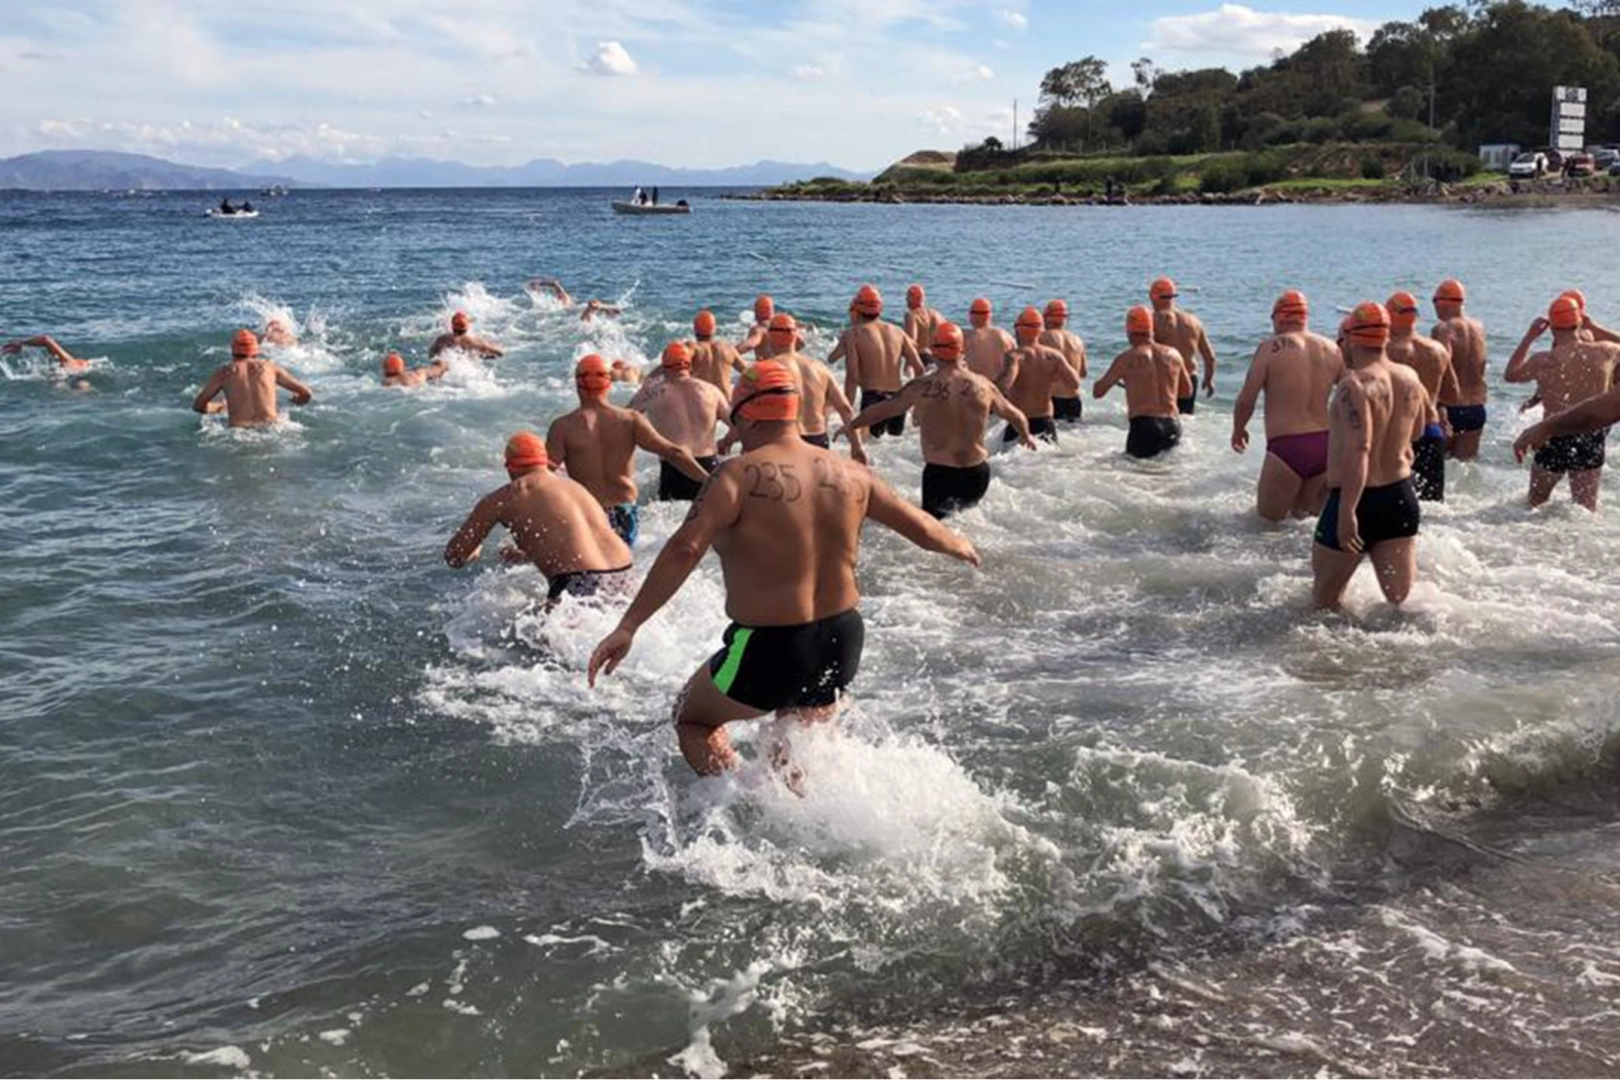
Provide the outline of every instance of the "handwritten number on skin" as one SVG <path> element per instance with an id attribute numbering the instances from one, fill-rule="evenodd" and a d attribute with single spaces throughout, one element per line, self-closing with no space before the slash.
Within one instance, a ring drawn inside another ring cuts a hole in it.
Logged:
<path id="1" fill-rule="evenodd" d="M 770 463 L 746 464 L 744 470 L 747 477 L 750 497 L 789 502 L 796 501 L 801 497 L 803 490 L 802 482 L 796 477 L 796 467 L 791 465 L 778 465 Z"/>

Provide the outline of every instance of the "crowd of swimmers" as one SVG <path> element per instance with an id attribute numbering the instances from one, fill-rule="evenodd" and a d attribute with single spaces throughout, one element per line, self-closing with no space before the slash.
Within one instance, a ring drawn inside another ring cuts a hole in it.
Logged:
<path id="1" fill-rule="evenodd" d="M 535 566 L 548 581 L 548 604 L 568 595 L 628 603 L 616 628 L 593 650 L 586 674 L 591 685 L 623 662 L 641 626 L 672 598 L 712 546 L 720 559 L 730 624 L 717 651 L 695 671 L 678 696 L 673 713 L 682 753 L 697 773 L 714 774 L 735 762 L 725 724 L 773 713 L 810 721 L 831 718 L 859 667 L 864 637 L 855 572 L 863 524 L 870 518 L 922 548 L 978 566 L 975 546 L 943 521 L 984 498 L 991 478 L 986 437 L 992 415 L 1004 423 L 998 441 L 1034 449 L 1080 422 L 1089 358 L 1062 299 L 1018 312 L 1011 335 L 995 325 L 991 302 L 975 298 L 964 330 L 929 306 L 922 285 L 909 287 L 904 322 L 885 321 L 880 291 L 863 284 L 849 303 L 849 322 L 825 361 L 806 354 L 806 328 L 763 295 L 754 304 L 754 324 L 735 344 L 721 335 L 712 311 L 697 312 L 691 338 L 667 343 L 652 373 L 590 353 L 573 365 L 577 407 L 551 421 L 544 436 L 523 430 L 505 443 L 508 482 L 480 499 L 444 550 L 452 568 L 474 561 L 497 524 L 508 533 L 501 560 Z M 1308 298 L 1293 289 L 1278 297 L 1233 409 L 1231 448 L 1246 453 L 1252 416 L 1263 401 L 1266 443 L 1255 503 L 1264 518 L 1316 517 L 1312 557 L 1315 606 L 1336 609 L 1364 556 L 1389 602 L 1403 603 L 1413 586 L 1422 502 L 1444 500 L 1447 459 L 1473 460 L 1487 419 L 1486 335 L 1459 281 L 1447 279 L 1431 296 L 1437 320 L 1427 337 L 1418 331 L 1420 302 L 1407 291 L 1354 306 L 1331 338 L 1311 331 Z M 1541 505 L 1567 474 L 1574 500 L 1595 511 L 1608 426 L 1620 420 L 1620 335 L 1594 322 L 1574 289 L 1555 299 L 1527 330 L 1503 371 L 1506 382 L 1533 383 L 1546 417 L 1516 438 L 1515 456 L 1533 454 L 1528 501 Z M 1127 345 L 1091 385 L 1096 399 L 1123 385 L 1128 422 L 1126 454 L 1154 458 L 1177 446 L 1199 394 L 1213 395 L 1217 360 L 1201 321 L 1179 306 L 1176 283 L 1160 277 L 1122 322 Z M 275 422 L 278 388 L 307 404 L 313 390 L 261 353 L 259 335 L 243 328 L 231 340 L 231 360 L 212 375 L 192 403 L 197 412 L 224 411 L 234 427 Z M 635 588 L 631 554 L 639 529 L 636 451 L 660 458 L 657 499 L 692 502 L 690 511 Z M 381 364 L 384 385 L 409 388 L 444 377 L 450 357 L 494 359 L 503 354 L 458 311 L 417 370 L 392 351 Z M 867 464 L 867 441 L 904 435 L 908 417 L 916 426 L 924 461 L 919 505 L 900 497 Z M 68 372 L 87 367 L 48 336 L 0 345 L 0 353 L 42 347 Z M 529 288 L 575 306 L 556 279 L 534 279 Z M 296 343 L 286 324 L 271 321 L 265 343 Z M 624 407 L 609 400 L 619 382 L 635 387 Z"/>

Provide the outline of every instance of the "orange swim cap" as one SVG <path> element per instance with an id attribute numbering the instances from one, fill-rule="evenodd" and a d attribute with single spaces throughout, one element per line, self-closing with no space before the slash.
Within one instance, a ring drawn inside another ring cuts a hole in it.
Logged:
<path id="1" fill-rule="evenodd" d="M 244 328 L 235 332 L 231 344 L 231 353 L 233 358 L 249 358 L 257 355 L 259 350 L 259 342 L 257 336 L 251 331 Z"/>
<path id="2" fill-rule="evenodd" d="M 1044 310 L 1044 317 L 1047 327 L 1060 326 L 1069 318 L 1069 310 L 1066 301 L 1059 299 L 1053 299 L 1048 302 Z"/>
<path id="3" fill-rule="evenodd" d="M 1455 279 L 1446 279 L 1437 287 L 1433 297 L 1434 301 L 1451 301 L 1462 304 L 1466 299 L 1466 292 L 1461 282 Z"/>
<path id="4" fill-rule="evenodd" d="M 576 384 L 586 390 L 598 395 L 604 394 L 610 389 L 612 382 L 611 367 L 599 354 L 590 354 L 583 357 L 577 362 L 575 372 Z"/>
<path id="5" fill-rule="evenodd" d="M 1173 280 L 1167 277 L 1159 277 L 1150 284 L 1149 294 L 1150 298 L 1155 301 L 1173 299 L 1178 295 L 1176 286 Z"/>
<path id="6" fill-rule="evenodd" d="M 506 445 L 505 452 L 505 464 L 509 475 L 514 476 L 521 472 L 535 468 L 543 468 L 550 464 L 544 441 L 533 432 L 523 431 L 511 437 Z"/>
<path id="7" fill-rule="evenodd" d="M 1419 307 L 1417 299 L 1410 292 L 1398 291 L 1388 298 L 1386 305 L 1392 327 L 1409 328 L 1415 326 L 1419 315 Z"/>
<path id="8" fill-rule="evenodd" d="M 1151 311 L 1144 306 L 1136 305 L 1129 309 L 1126 315 L 1125 328 L 1128 336 L 1137 336 L 1142 335 L 1151 337 L 1153 333 L 1153 320 Z"/>
<path id="9" fill-rule="evenodd" d="M 881 313 L 883 304 L 880 292 L 872 284 L 863 284 L 856 293 L 853 303 L 854 309 L 862 314 L 874 316 Z"/>
<path id="10" fill-rule="evenodd" d="M 771 296 L 767 294 L 762 294 L 755 299 L 753 310 L 757 322 L 767 322 L 771 317 L 774 311 L 774 302 Z"/>
<path id="11" fill-rule="evenodd" d="M 406 366 L 403 357 L 396 352 L 390 352 L 383 362 L 383 373 L 388 376 L 404 375 Z"/>
<path id="12" fill-rule="evenodd" d="M 1014 329 L 1020 339 L 1026 338 L 1033 340 L 1044 327 L 1044 322 L 1041 312 L 1032 306 L 1023 309 L 1015 321 Z"/>
<path id="13" fill-rule="evenodd" d="M 691 356 L 683 342 L 675 341 L 667 344 L 662 352 L 661 364 L 664 369 L 678 371 L 689 371 L 691 367 Z M 623 361 L 615 361 L 616 366 L 622 365 Z"/>
<path id="14" fill-rule="evenodd" d="M 1273 318 L 1295 318 L 1303 320 L 1308 317 L 1309 309 L 1307 300 L 1304 294 L 1297 290 L 1287 290 L 1275 301 L 1272 311 Z"/>
<path id="15" fill-rule="evenodd" d="M 774 339 L 791 341 L 797 336 L 797 324 L 792 315 L 785 313 L 773 315 L 769 322 L 767 334 Z"/>
<path id="16" fill-rule="evenodd" d="M 921 307 L 925 302 L 925 292 L 923 287 L 919 284 L 914 284 L 908 287 L 906 295 L 908 307 L 915 309 Z"/>
<path id="17" fill-rule="evenodd" d="M 467 314 L 463 311 L 458 310 L 453 315 L 451 319 L 451 329 L 457 332 L 462 332 L 468 329 L 471 320 Z"/>
<path id="18" fill-rule="evenodd" d="M 940 323 L 935 329 L 930 350 L 933 356 L 942 360 L 952 360 L 959 359 L 964 349 L 964 334 L 957 324 L 946 321 Z"/>
<path id="19" fill-rule="evenodd" d="M 773 360 L 763 360 L 744 371 L 733 388 L 731 414 L 733 422 L 740 416 L 751 421 L 785 421 L 797 419 L 800 411 L 800 391 L 793 374 L 785 365 Z"/>
<path id="20" fill-rule="evenodd" d="M 1559 295 L 1573 300 L 1584 317 L 1587 307 L 1587 303 L 1585 295 L 1580 289 L 1569 289 Z"/>
<path id="21" fill-rule="evenodd" d="M 987 298 L 981 297 L 975 299 L 970 303 L 969 316 L 971 325 L 975 327 L 983 327 L 988 325 L 993 309 L 991 303 Z"/>
<path id="22" fill-rule="evenodd" d="M 716 331 L 717 325 L 715 317 L 708 309 L 699 312 L 693 319 L 693 326 L 695 334 L 701 339 L 711 338 Z"/>
<path id="23" fill-rule="evenodd" d="M 1347 319 L 1344 334 L 1353 345 L 1370 348 L 1381 348 L 1388 343 L 1391 322 L 1389 313 L 1383 305 L 1367 300 L 1357 305 Z"/>
<path id="24" fill-rule="evenodd" d="M 1582 313 L 1580 307 L 1573 298 L 1565 295 L 1554 300 L 1548 310 L 1548 320 L 1554 330 L 1576 330 L 1582 325 Z"/>

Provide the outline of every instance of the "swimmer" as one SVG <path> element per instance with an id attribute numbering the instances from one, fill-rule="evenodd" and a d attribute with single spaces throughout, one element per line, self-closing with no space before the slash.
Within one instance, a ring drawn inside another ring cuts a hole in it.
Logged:
<path id="1" fill-rule="evenodd" d="M 1139 305 L 1128 310 L 1125 325 L 1129 347 L 1116 357 L 1105 374 L 1093 384 L 1093 398 L 1102 399 L 1117 382 L 1125 386 L 1129 428 L 1125 452 L 1134 457 L 1148 459 L 1179 445 L 1182 433 L 1178 412 L 1178 399 L 1196 393 L 1188 368 L 1180 353 L 1170 346 L 1154 342 L 1154 318 L 1149 309 Z"/>
<path id="2" fill-rule="evenodd" d="M 1597 323 L 1589 314 L 1585 294 L 1579 289 L 1569 289 L 1560 295 L 1575 301 L 1581 313 L 1582 325 L 1581 334 L 1584 340 L 1615 344 L 1620 344 L 1620 333 Z"/>
<path id="3" fill-rule="evenodd" d="M 1416 333 L 1415 327 L 1419 313 L 1418 302 L 1412 294 L 1403 291 L 1392 294 L 1386 305 L 1392 323 L 1387 355 L 1391 361 L 1408 367 L 1418 374 L 1429 400 L 1423 434 L 1414 444 L 1413 479 L 1420 501 L 1444 501 L 1446 441 L 1450 435 L 1449 420 L 1438 404 L 1442 399 L 1456 399 L 1458 388 L 1448 349 L 1436 341 Z"/>
<path id="4" fill-rule="evenodd" d="M 1197 317 L 1175 305 L 1178 292 L 1176 284 L 1167 277 L 1160 277 L 1151 284 L 1149 292 L 1153 313 L 1155 342 L 1172 346 L 1184 360 L 1193 389 L 1190 393 L 1178 399 L 1177 405 L 1179 413 L 1193 415 L 1197 401 L 1197 357 L 1202 357 L 1204 369 L 1203 388 L 1206 396 L 1214 395 L 1214 372 L 1216 359 L 1202 323 Z"/>
<path id="5" fill-rule="evenodd" d="M 449 369 L 442 360 L 436 360 L 423 368 L 409 369 L 403 357 L 398 352 L 390 352 L 382 363 L 382 386 L 388 387 L 415 388 L 431 381 L 442 379 Z"/>
<path id="6" fill-rule="evenodd" d="M 580 316 L 580 322 L 592 322 L 596 316 L 600 315 L 604 317 L 617 317 L 623 313 L 619 306 L 609 304 L 597 299 L 590 299 L 585 303 Z"/>
<path id="7" fill-rule="evenodd" d="M 532 293 L 548 292 L 563 308 L 572 308 L 576 302 L 563 286 L 558 279 L 552 277 L 532 278 L 525 285 L 526 290 Z"/>
<path id="8" fill-rule="evenodd" d="M 925 361 L 931 359 L 930 350 L 936 328 L 945 321 L 943 315 L 935 309 L 927 305 L 924 287 L 920 284 L 913 284 L 907 288 L 907 310 L 904 318 L 903 329 L 911 339 L 918 354 Z"/>
<path id="9" fill-rule="evenodd" d="M 1025 414 L 1031 434 L 1053 444 L 1057 443 L 1057 430 L 1053 412 L 1053 398 L 1077 396 L 1080 389 L 1079 377 L 1061 352 L 1039 343 L 1044 325 L 1042 313 L 1034 307 L 1026 307 L 1014 322 L 1018 345 L 1006 354 L 996 385 L 1016 407 Z M 1011 442 L 1019 434 L 1010 423 L 1003 431 L 1003 442 Z"/>
<path id="10" fill-rule="evenodd" d="M 858 391 L 861 410 L 893 397 L 899 392 L 902 382 L 902 364 L 907 375 L 914 377 L 923 373 L 923 364 L 913 341 L 900 326 L 880 319 L 883 303 L 881 295 L 873 285 L 865 284 L 859 289 L 853 302 L 856 324 L 844 332 L 841 344 L 848 362 L 844 382 L 844 396 L 848 402 L 854 400 Z M 886 434 L 901 435 L 904 429 L 904 414 L 871 429 L 874 441 Z"/>
<path id="11" fill-rule="evenodd" d="M 1081 421 L 1083 413 L 1082 403 L 1083 381 L 1087 376 L 1087 354 L 1083 340 L 1076 334 L 1066 329 L 1069 315 L 1067 302 L 1058 298 L 1047 303 L 1043 313 L 1044 328 L 1038 339 L 1039 344 L 1057 350 L 1065 359 L 1082 385 L 1074 396 L 1059 396 L 1052 399 L 1053 420 L 1063 424 L 1076 424 Z"/>
<path id="12" fill-rule="evenodd" d="M 1262 393 L 1265 399 L 1266 452 L 1257 488 L 1257 513 L 1275 523 L 1290 515 L 1302 517 L 1319 513 L 1326 496 L 1326 472 L 1328 457 L 1328 403 L 1332 388 L 1345 367 L 1338 344 L 1308 330 L 1308 302 L 1302 293 L 1290 289 L 1275 302 L 1272 314 L 1273 334 L 1256 349 L 1244 384 L 1234 404 L 1232 449 L 1243 454 L 1249 444 L 1248 425 Z"/>
<path id="13" fill-rule="evenodd" d="M 1416 575 L 1416 540 L 1421 520 L 1420 503 L 1411 477 L 1412 445 L 1424 430 L 1428 397 L 1415 371 L 1389 361 L 1386 351 L 1391 319 L 1383 305 L 1366 301 L 1354 308 L 1345 327 L 1348 370 L 1337 385 L 1329 408 L 1330 436 L 1327 499 L 1315 530 L 1313 547 L 1314 607 L 1336 610 L 1364 554 L 1371 558 L 1382 594 L 1393 605 L 1406 600 Z"/>
<path id="14" fill-rule="evenodd" d="M 1448 439 L 1448 454 L 1458 460 L 1472 460 L 1477 456 L 1483 428 L 1487 420 L 1486 337 L 1483 323 L 1463 314 L 1466 292 L 1463 285 L 1455 279 L 1447 279 L 1437 287 L 1432 300 L 1439 320 L 1431 332 L 1432 338 L 1449 349 L 1455 388 L 1451 393 L 1442 392 L 1440 403 L 1446 413 L 1451 433 Z"/>
<path id="15" fill-rule="evenodd" d="M 309 403 L 313 397 L 311 389 L 273 362 L 259 357 L 259 344 L 256 336 L 248 329 L 240 329 L 234 334 L 231 345 L 232 360 L 217 370 L 193 401 L 193 411 L 206 414 L 225 410 L 231 427 L 251 427 L 272 424 L 278 420 L 277 387 L 287 389 L 292 395 L 292 404 L 301 406 Z M 223 406 L 213 400 L 222 393 L 226 396 Z"/>
<path id="16" fill-rule="evenodd" d="M 497 524 L 507 528 L 513 545 L 502 548 L 501 557 L 507 564 L 527 562 L 535 566 L 548 580 L 547 608 L 555 606 L 562 596 L 628 595 L 632 560 L 629 547 L 612 528 L 602 507 L 583 486 L 571 479 L 550 472 L 545 446 L 537 435 L 526 431 L 513 435 L 506 445 L 505 462 L 510 482 L 482 498 L 446 546 L 443 559 L 451 568 L 460 568 L 480 558 L 483 541 Z"/>
<path id="17" fill-rule="evenodd" d="M 807 442 L 824 449 L 829 448 L 828 412 L 836 412 L 843 422 L 851 444 L 850 455 L 857 463 L 866 464 L 867 458 L 860 434 L 848 428 L 855 415 L 846 396 L 839 388 L 827 366 L 804 354 L 791 349 L 773 358 L 789 369 L 800 391 L 799 435 Z M 791 340 L 796 329 L 792 315 L 778 314 L 773 317 L 768 333 L 783 341 Z M 728 448 L 732 440 L 729 436 L 722 445 Z"/>
<path id="18" fill-rule="evenodd" d="M 1582 312 L 1574 299 L 1563 295 L 1553 302 L 1546 317 L 1534 319 L 1508 363 L 1503 378 L 1508 383 L 1535 381 L 1547 418 L 1556 417 L 1582 402 L 1605 394 L 1614 383 L 1615 369 L 1620 360 L 1620 345 L 1582 339 Z M 1568 474 L 1572 499 L 1595 513 L 1598 504 L 1601 476 L 1606 454 L 1606 431 L 1599 430 L 1548 438 L 1536 445 L 1529 483 L 1529 506 L 1536 507 L 1546 503 L 1562 478 Z M 1551 328 L 1553 335 L 1551 349 L 1530 354 L 1531 345 Z"/>
<path id="19" fill-rule="evenodd" d="M 577 361 L 575 377 L 579 408 L 553 420 L 547 432 L 546 445 L 550 469 L 565 469 L 570 477 L 581 484 L 602 504 L 615 531 L 632 547 L 639 532 L 638 492 L 634 477 L 634 452 L 638 448 L 659 456 L 689 478 L 701 483 L 707 474 L 687 449 L 671 442 L 659 434 L 644 415 L 609 404 L 608 397 L 612 384 L 611 367 L 600 355 L 590 354 Z"/>
<path id="20" fill-rule="evenodd" d="M 744 355 L 752 352 L 757 360 L 770 359 L 782 350 L 771 342 L 768 333 L 770 321 L 776 312 L 773 298 L 767 294 L 762 294 L 756 298 L 754 305 L 755 324 L 735 348 L 739 354 Z M 791 346 L 795 350 L 802 350 L 805 344 L 804 335 L 799 332 Z"/>
<path id="21" fill-rule="evenodd" d="M 990 413 L 1004 418 L 1023 446 L 1036 450 L 1027 418 L 992 382 L 963 366 L 964 335 L 958 326 L 945 321 L 936 330 L 930 349 L 936 363 L 930 371 L 906 384 L 897 396 L 862 410 L 847 426 L 850 433 L 911 410 L 916 420 L 925 466 L 922 476 L 921 508 L 938 519 L 977 504 L 987 491 L 991 475 L 983 434 Z"/>
<path id="22" fill-rule="evenodd" d="M 610 366 L 610 371 L 612 382 L 630 385 L 637 385 L 643 382 L 643 374 L 641 368 L 622 359 L 614 359 Z"/>
<path id="23" fill-rule="evenodd" d="M 677 698 L 673 716 L 683 757 L 698 775 L 715 775 L 738 763 L 723 725 L 773 712 L 808 723 L 834 718 L 843 692 L 858 672 L 864 638 L 855 571 L 862 526 L 868 519 L 889 528 L 918 546 L 978 566 L 979 556 L 973 545 L 902 499 L 864 467 L 803 441 L 798 430 L 798 389 L 787 366 L 765 360 L 739 377 L 732 397 L 732 414 L 742 431 L 743 454 L 722 464 L 703 490 L 685 522 L 666 543 L 616 629 L 597 645 L 588 664 L 588 682 L 615 670 L 631 650 L 637 631 L 676 594 L 712 545 L 717 550 L 727 591 L 726 612 L 731 621 L 720 650 L 695 672 Z"/>
<path id="24" fill-rule="evenodd" d="M 429 359 L 434 359 L 442 352 L 453 349 L 476 354 L 488 358 L 497 358 L 504 355 L 503 349 L 490 342 L 473 335 L 469 332 L 471 323 L 469 316 L 463 311 L 456 311 L 452 317 L 450 332 L 437 337 L 430 346 L 428 352 Z"/>
<path id="25" fill-rule="evenodd" d="M 693 329 L 696 340 L 691 349 L 693 376 L 715 386 L 729 397 L 732 373 L 744 371 L 746 367 L 735 347 L 729 342 L 716 336 L 717 324 L 713 313 L 704 309 L 693 318 Z"/>
<path id="26" fill-rule="evenodd" d="M 643 414 L 660 436 L 688 451 L 707 474 L 716 468 L 719 461 L 715 436 L 716 423 L 723 424 L 730 430 L 726 397 L 710 383 L 692 377 L 690 352 L 683 342 L 669 342 L 661 355 L 661 378 L 647 382 L 627 403 L 627 408 Z M 667 459 L 660 462 L 659 501 L 691 501 L 696 495 L 703 482 L 685 475 Z"/>
<path id="27" fill-rule="evenodd" d="M 59 371 L 66 373 L 80 373 L 90 370 L 89 361 L 72 355 L 53 338 L 47 335 L 38 335 L 28 338 L 9 341 L 0 346 L 0 355 L 18 355 L 24 348 L 33 347 L 42 349 L 49 353 L 57 362 Z"/>
<path id="28" fill-rule="evenodd" d="M 1012 336 L 992 323 L 993 311 L 991 303 L 987 298 L 979 297 L 971 302 L 969 312 L 970 327 L 965 336 L 964 364 L 971 371 L 992 380 L 996 379 L 1001 372 L 1005 355 L 1017 345 Z"/>
<path id="29" fill-rule="evenodd" d="M 278 318 L 271 318 L 267 321 L 261 340 L 261 344 L 288 348 L 297 346 L 299 342 L 297 337 L 285 321 Z"/>

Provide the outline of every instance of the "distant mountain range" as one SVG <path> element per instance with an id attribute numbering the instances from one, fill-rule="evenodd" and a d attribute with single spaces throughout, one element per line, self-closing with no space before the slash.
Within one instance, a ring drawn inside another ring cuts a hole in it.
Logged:
<path id="1" fill-rule="evenodd" d="M 674 168 L 641 161 L 569 164 L 553 159 L 537 159 L 520 166 L 476 166 L 425 159 L 388 158 L 374 163 L 335 165 L 297 157 L 276 163 L 274 175 L 184 165 L 138 154 L 85 150 L 38 152 L 0 160 L 0 189 L 55 190 L 206 190 L 236 191 L 273 185 L 365 188 L 388 187 L 629 187 L 766 186 L 819 177 L 866 181 L 873 174 L 852 172 L 826 163 L 802 164 L 768 161 L 717 169 Z"/>

